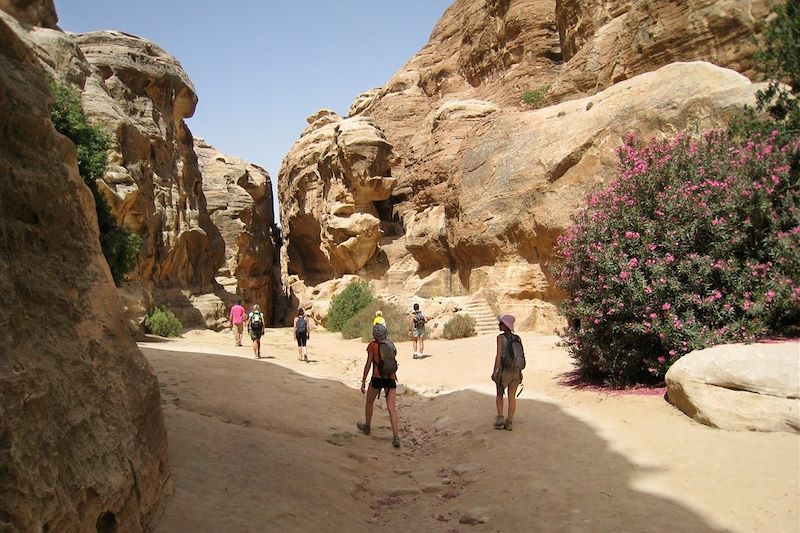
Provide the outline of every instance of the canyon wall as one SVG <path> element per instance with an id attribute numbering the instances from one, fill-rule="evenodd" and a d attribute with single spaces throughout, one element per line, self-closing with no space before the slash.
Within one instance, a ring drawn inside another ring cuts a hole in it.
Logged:
<path id="1" fill-rule="evenodd" d="M 327 109 L 308 117 L 308 126 L 283 161 L 278 180 L 284 239 L 282 258 L 284 282 L 299 303 L 328 297 L 320 285 L 349 274 L 368 280 L 377 293 L 406 306 L 412 301 L 463 297 L 485 300 L 495 312 L 514 312 L 522 328 L 550 333 L 559 320 L 556 307 L 564 295 L 555 287 L 550 267 L 555 242 L 588 192 L 615 177 L 615 149 L 629 132 L 647 137 L 672 134 L 686 128 L 702 130 L 724 126 L 739 106 L 752 102 L 756 86 L 740 73 L 752 74 L 754 45 L 748 40 L 767 11 L 767 1 L 650 1 L 581 2 L 542 0 L 456 0 L 436 25 L 426 46 L 410 59 L 385 85 L 358 95 L 344 118 Z M 542 95 L 541 109 L 532 109 L 523 102 L 523 95 L 534 90 Z"/>
<path id="2" fill-rule="evenodd" d="M 171 488 L 167 441 L 156 376 L 128 333 L 113 279 L 101 251 L 93 197 L 78 173 L 74 144 L 54 130 L 49 114 L 53 104 L 45 72 L 26 38 L 26 29 L 6 13 L 0 10 L 0 241 L 0 456 L 0 531 L 144 531 L 153 525 Z"/>

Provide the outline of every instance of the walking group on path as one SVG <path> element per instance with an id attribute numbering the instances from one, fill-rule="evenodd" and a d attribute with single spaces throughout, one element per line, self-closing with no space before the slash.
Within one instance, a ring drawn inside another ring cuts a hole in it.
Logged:
<path id="1" fill-rule="evenodd" d="M 384 392 L 393 435 L 392 444 L 396 449 L 400 447 L 396 401 L 397 377 L 397 348 L 389 338 L 389 331 L 381 311 L 377 311 L 373 320 L 372 331 L 373 340 L 366 346 L 367 355 L 360 388 L 362 394 L 366 394 L 364 422 L 357 422 L 357 428 L 366 435 L 370 435 L 375 400 Z M 495 429 L 513 430 L 513 419 L 515 414 L 517 391 L 522 385 L 522 371 L 525 367 L 524 351 L 520 337 L 514 333 L 515 316 L 506 314 L 497 317 L 500 332 L 496 338 L 493 368 L 491 378 L 496 384 L 496 404 L 497 414 L 494 424 Z M 265 330 L 264 317 L 256 303 L 249 314 L 237 298 L 229 316 L 236 346 L 241 346 L 242 330 L 246 327 L 252 341 L 255 358 L 260 359 L 260 340 Z M 410 318 L 408 331 L 411 335 L 413 343 L 413 359 L 422 358 L 424 351 L 424 339 L 427 333 L 425 326 L 426 319 L 418 304 L 414 303 Z M 312 321 L 303 308 L 299 307 L 293 323 L 294 336 L 298 347 L 298 360 L 308 362 L 307 343 L 310 338 Z M 508 397 L 506 417 L 504 413 L 506 390 Z"/>

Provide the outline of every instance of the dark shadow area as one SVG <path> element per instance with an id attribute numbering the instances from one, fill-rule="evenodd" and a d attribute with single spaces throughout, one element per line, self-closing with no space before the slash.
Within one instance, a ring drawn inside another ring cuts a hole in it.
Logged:
<path id="1" fill-rule="evenodd" d="M 422 359 L 425 359 L 434 356 L 431 354 L 419 354 L 415 357 L 412 358 L 419 360 Z"/>
<path id="2" fill-rule="evenodd" d="M 355 422 L 363 419 L 364 398 L 359 391 L 332 380 L 311 378 L 274 365 L 236 357 L 142 349 L 159 377 L 169 439 L 175 489 L 157 531 L 258 531 L 262 530 L 391 531 L 431 531 L 466 530 L 459 520 L 468 509 L 481 508 L 489 522 L 468 527 L 470 531 L 605 531 L 692 532 L 716 531 L 695 513 L 671 500 L 634 489 L 633 482 L 652 471 L 636 465 L 611 449 L 595 430 L 555 405 L 528 399 L 518 399 L 514 431 L 493 430 L 494 398 L 470 390 L 429 398 L 409 393 L 398 395 L 402 448 L 393 450 L 384 399 L 377 400 L 370 437 L 357 433 Z"/>

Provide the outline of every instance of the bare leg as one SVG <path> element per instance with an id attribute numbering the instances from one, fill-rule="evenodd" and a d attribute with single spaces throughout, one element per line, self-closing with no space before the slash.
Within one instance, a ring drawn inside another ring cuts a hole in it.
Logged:
<path id="1" fill-rule="evenodd" d="M 258 358 L 260 357 L 260 338 L 258 338 L 253 341 L 253 349 L 255 357 Z"/>
<path id="2" fill-rule="evenodd" d="M 500 384 L 497 384 L 496 391 L 496 401 L 497 415 L 501 417 L 503 416 L 504 403 L 503 396 L 503 390 Z"/>
<path id="3" fill-rule="evenodd" d="M 418 352 L 417 351 L 418 340 L 417 337 L 413 337 L 412 340 L 413 345 L 413 349 L 415 356 Z"/>
<path id="4" fill-rule="evenodd" d="M 420 335 L 419 340 L 419 352 L 421 356 L 424 352 L 424 336 Z"/>
<path id="5" fill-rule="evenodd" d="M 365 422 L 369 427 L 371 424 L 371 420 L 373 413 L 374 402 L 377 396 L 381 389 L 376 389 L 368 385 L 365 407 Z"/>
<path id="6" fill-rule="evenodd" d="M 392 428 L 393 436 L 398 436 L 398 417 L 396 407 L 396 389 L 388 389 L 388 392 L 386 393 L 387 407 L 388 412 L 389 412 L 391 428 Z"/>
<path id="7" fill-rule="evenodd" d="M 508 405 L 508 415 L 506 419 L 508 422 L 512 422 L 515 413 L 516 405 L 516 392 L 518 385 L 509 385 L 508 390 L 508 398 L 509 396 Z"/>
<path id="8" fill-rule="evenodd" d="M 298 359 L 301 360 L 303 359 L 303 349 L 302 345 L 298 345 Z"/>

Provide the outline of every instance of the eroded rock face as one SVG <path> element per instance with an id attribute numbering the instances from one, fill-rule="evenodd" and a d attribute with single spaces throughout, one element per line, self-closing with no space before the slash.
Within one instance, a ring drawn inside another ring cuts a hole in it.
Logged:
<path id="1" fill-rule="evenodd" d="M 305 279 L 320 281 L 360 270 L 375 253 L 381 233 L 380 203 L 389 197 L 396 181 L 390 174 L 392 146 L 372 120 L 362 117 L 343 119 L 331 111 L 321 111 L 308 119 L 309 124 L 290 154 L 284 159 L 280 173 L 285 179 L 284 186 L 280 191 L 283 224 L 292 228 L 292 233 L 285 237 L 283 250 L 285 270 L 289 276 L 298 275 Z"/>
<path id="2" fill-rule="evenodd" d="M 498 312 L 514 312 L 521 327 L 551 332 L 556 305 L 564 295 L 556 289 L 548 266 L 556 240 L 589 190 L 613 178 L 617 169 L 614 150 L 628 132 L 649 136 L 666 135 L 688 127 L 703 129 L 724 125 L 735 107 L 752 101 L 756 88 L 745 77 L 707 62 L 675 63 L 685 59 L 704 59 L 749 72 L 752 49 L 742 43 L 763 7 L 757 0 L 742 3 L 693 1 L 678 9 L 675 2 L 588 2 L 520 0 L 458 0 L 451 5 L 435 28 L 428 44 L 382 87 L 358 95 L 346 120 L 321 113 L 286 157 L 278 181 L 285 238 L 296 245 L 282 261 L 304 283 L 312 286 L 331 277 L 352 273 L 370 281 L 379 293 L 429 298 L 482 293 Z M 395 181 L 387 200 L 373 201 L 382 232 L 376 240 L 372 234 L 357 263 L 330 260 L 337 220 L 326 217 L 337 203 L 319 169 L 325 147 L 331 144 L 333 123 L 367 117 L 393 149 L 386 173 Z M 520 101 L 525 91 L 551 84 L 542 109 L 533 111 Z M 651 35 L 639 47 L 625 44 L 631 26 L 647 23 Z M 580 75 L 594 75 L 591 89 Z M 681 24 L 692 24 L 688 39 Z M 568 61 L 562 57 L 562 39 Z"/>
<path id="3" fill-rule="evenodd" d="M 171 486 L 166 437 L 156 376 L 128 334 L 111 275 L 100 248 L 92 195 L 78 174 L 73 143 L 54 131 L 47 109 L 53 105 L 44 71 L 24 37 L 25 30 L 5 13 L 0 13 L 0 160 L 0 325 L 0 513 L 0 528 L 15 531 L 95 531 L 98 524 L 115 524 L 118 531 L 142 531 L 152 525 Z"/>
<path id="4" fill-rule="evenodd" d="M 50 28 L 57 28 L 58 17 L 54 5 L 53 0 L 0 0 L 0 10 L 4 11 L 20 22 L 34 26 Z"/>
<path id="5" fill-rule="evenodd" d="M 766 0 L 687 0 L 680 2 L 668 0 L 621 0 L 610 2 L 599 0 L 556 0 L 556 14 L 565 64 L 558 81 L 552 89 L 552 98 L 557 99 L 580 94 L 593 94 L 618 82 L 676 61 L 704 60 L 752 76 L 754 72 L 753 56 L 755 44 L 752 38 L 758 24 L 768 15 L 770 2 Z"/>
<path id="6" fill-rule="evenodd" d="M 222 285 L 235 285 L 234 292 L 242 296 L 245 302 L 258 302 L 263 309 L 270 310 L 275 290 L 273 269 L 277 260 L 274 246 L 275 234 L 271 179 L 266 170 L 237 158 L 223 154 L 203 140 L 195 138 L 194 147 L 203 181 L 202 186 L 206 201 L 206 209 L 224 244 L 225 262 L 218 272 Z"/>
<path id="7" fill-rule="evenodd" d="M 197 101 L 194 87 L 176 59 L 150 41 L 124 33 L 109 31 L 67 35 L 59 31 L 33 27 L 28 35 L 41 60 L 52 76 L 78 87 L 88 119 L 112 133 L 113 145 L 108 173 L 98 183 L 119 222 L 140 235 L 144 242 L 136 271 L 129 276 L 130 286 L 122 291 L 134 327 L 141 326 L 145 311 L 156 305 L 170 307 L 186 326 L 222 327 L 226 318 L 226 309 L 236 293 L 251 303 L 259 303 L 267 314 L 271 310 L 274 249 L 272 195 L 266 171 L 224 155 L 203 142 L 196 143 L 184 120 L 193 115 Z M 244 208 L 236 197 L 224 209 L 219 194 L 227 175 L 233 184 L 231 192 L 246 194 L 250 207 Z M 212 209 L 207 206 L 204 171 L 214 197 Z M 204 165 L 198 161 L 199 151 L 205 155 Z M 228 166 L 218 160 L 231 160 Z"/>
<path id="8" fill-rule="evenodd" d="M 782 342 L 770 344 L 734 345 L 722 345 L 689 353 L 673 364 L 666 374 L 669 401 L 689 416 L 702 423 L 714 427 L 731 430 L 779 431 L 800 432 L 800 342 Z"/>

